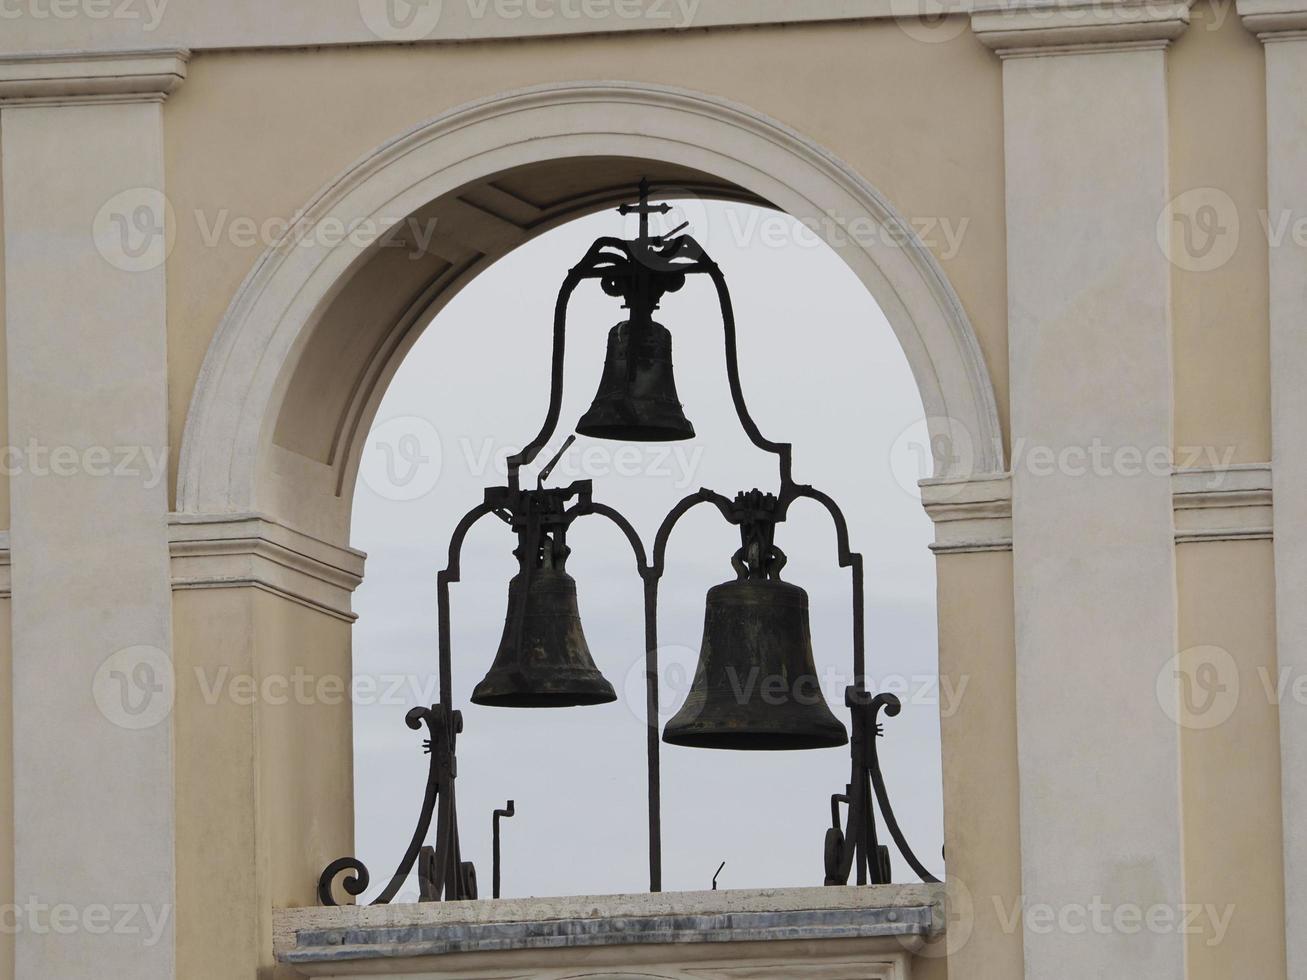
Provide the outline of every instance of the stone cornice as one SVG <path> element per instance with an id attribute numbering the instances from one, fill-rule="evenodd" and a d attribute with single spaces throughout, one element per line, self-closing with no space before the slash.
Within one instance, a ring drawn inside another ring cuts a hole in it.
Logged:
<path id="1" fill-rule="evenodd" d="M 169 533 L 173 590 L 255 587 L 350 622 L 357 618 L 351 608 L 351 595 L 362 579 L 365 555 L 354 549 L 333 545 L 260 515 L 174 515 L 170 519 Z"/>
<path id="2" fill-rule="evenodd" d="M 1190 22 L 1190 0 L 1017 0 L 1007 3 L 981 3 L 972 8 L 971 25 L 979 40 L 1004 58 L 1037 56 L 1130 48 L 1164 47 L 1185 30 Z"/>
<path id="3" fill-rule="evenodd" d="M 1177 543 L 1205 541 L 1270 539 L 1272 535 L 1272 496 L 1271 467 L 1267 464 L 1251 464 L 1212 469 L 1180 469 L 1173 475 L 1172 483 Z"/>
<path id="4" fill-rule="evenodd" d="M 184 48 L 111 52 L 63 52 L 34 55 L 22 54 L 0 55 L 0 103 L 6 106 L 25 105 L 73 105 L 110 102 L 161 102 L 185 80 L 189 53 Z"/>
<path id="5" fill-rule="evenodd" d="M 1011 478 L 1005 475 L 961 480 L 924 480 L 920 485 L 923 506 L 935 524 L 936 539 L 930 549 L 937 554 L 950 554 L 995 551 L 1010 551 L 1012 547 L 1012 507 Z"/>
<path id="6" fill-rule="evenodd" d="M 1271 466 L 1264 463 L 1178 470 L 1171 476 L 1176 543 L 1271 539 L 1273 531 Z M 923 506 L 935 524 L 936 541 L 930 547 L 937 555 L 1012 550 L 1012 493 L 1010 476 L 985 476 L 961 480 L 924 480 L 920 485 Z"/>
<path id="7" fill-rule="evenodd" d="M 10 537 L 9 530 L 0 531 L 0 598 L 11 598 L 12 592 Z"/>
<path id="8" fill-rule="evenodd" d="M 1245 27 L 1265 42 L 1300 39 L 1307 39 L 1307 0 L 1237 0 L 1236 8 Z"/>

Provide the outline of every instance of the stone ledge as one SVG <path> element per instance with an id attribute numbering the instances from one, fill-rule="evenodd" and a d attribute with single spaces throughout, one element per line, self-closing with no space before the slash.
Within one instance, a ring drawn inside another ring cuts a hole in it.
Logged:
<path id="1" fill-rule="evenodd" d="M 183 82 L 190 53 L 184 49 L 103 52 L 61 52 L 35 55 L 21 54 L 0 54 L 0 103 L 7 105 L 72 105 L 107 102 L 161 102 Z"/>
<path id="2" fill-rule="evenodd" d="M 1012 494 L 1010 476 L 1004 475 L 995 477 L 988 476 L 962 480 L 923 480 L 919 485 L 923 507 L 934 523 L 936 538 L 930 549 L 937 554 L 952 554 L 995 551 L 1010 551 L 1012 547 Z"/>
<path id="3" fill-rule="evenodd" d="M 351 608 L 352 594 L 362 580 L 365 554 L 354 549 L 337 546 L 260 515 L 203 515 L 173 514 L 168 522 L 173 590 L 256 587 L 352 623 L 357 618 Z"/>
<path id="4" fill-rule="evenodd" d="M 274 946 L 279 962 L 320 975 L 323 968 L 345 966 L 377 973 L 377 961 L 402 961 L 408 965 L 461 954 L 501 953 L 516 950 L 553 950 L 592 947 L 674 945 L 678 950 L 703 944 L 762 944 L 856 940 L 887 940 L 892 949 L 908 952 L 943 933 L 943 885 L 889 885 L 865 887 L 780 889 L 413 904 L 387 906 L 276 910 L 274 914 Z"/>
<path id="5" fill-rule="evenodd" d="M 1207 541 L 1271 539 L 1273 531 L 1272 479 L 1270 464 L 1249 464 L 1216 469 L 1178 469 L 1172 477 L 1172 485 L 1177 543 Z"/>
<path id="6" fill-rule="evenodd" d="M 1143 47 L 1163 47 L 1180 35 L 1189 26 L 1191 0 L 1017 0 L 998 4 L 979 3 L 972 8 L 971 27 L 980 41 L 1006 58 Z"/>
<path id="7" fill-rule="evenodd" d="M 1307 2 L 1303 0 L 1237 0 L 1236 8 L 1246 29 L 1258 36 L 1262 41 L 1271 41 L 1307 38 Z"/>

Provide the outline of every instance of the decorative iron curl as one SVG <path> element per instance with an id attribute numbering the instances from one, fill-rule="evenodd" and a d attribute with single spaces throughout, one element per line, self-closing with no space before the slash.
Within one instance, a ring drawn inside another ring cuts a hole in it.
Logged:
<path id="1" fill-rule="evenodd" d="M 332 887 L 335 877 L 346 871 L 354 872 L 342 880 L 341 885 L 345 892 L 351 896 L 356 897 L 364 893 L 370 884 L 370 873 L 362 861 L 355 857 L 350 856 L 337 859 L 329 864 L 320 876 L 317 889 L 318 898 L 321 905 L 334 907 L 339 904 L 332 893 Z"/>

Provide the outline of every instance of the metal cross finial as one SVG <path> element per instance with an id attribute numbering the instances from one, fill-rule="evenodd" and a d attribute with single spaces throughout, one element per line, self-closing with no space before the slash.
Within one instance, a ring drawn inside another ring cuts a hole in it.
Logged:
<path id="1" fill-rule="evenodd" d="M 647 178 L 642 178 L 639 184 L 639 202 L 635 204 L 621 204 L 617 210 L 623 215 L 634 213 L 639 214 L 639 230 L 638 241 L 641 247 L 647 248 L 650 242 L 649 231 L 649 215 L 654 213 L 665 214 L 672 210 L 671 206 L 665 203 L 654 205 L 648 204 L 650 186 Z"/>

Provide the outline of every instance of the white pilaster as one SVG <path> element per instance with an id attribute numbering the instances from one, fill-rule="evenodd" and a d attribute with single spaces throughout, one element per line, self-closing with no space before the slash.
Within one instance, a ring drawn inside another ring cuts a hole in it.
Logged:
<path id="1" fill-rule="evenodd" d="M 1169 197 L 1165 46 L 1188 22 L 1188 6 L 1180 5 L 1059 4 L 976 11 L 972 28 L 1003 57 L 1013 473 L 1012 479 L 1019 776 L 1026 977 L 1032 980 L 1128 977 L 1132 980 L 1184 980 L 1184 939 L 1174 931 L 1110 927 L 1114 916 L 1178 910 L 1183 901 L 1178 730 L 1156 695 L 1158 671 L 1177 650 L 1171 475 L 1165 464 L 1173 441 L 1169 265 L 1156 227 Z M 1103 445 L 1110 450 L 1101 466 L 1087 456 Z"/>
<path id="2" fill-rule="evenodd" d="M 102 57 L 0 57 L 0 143 L 3 171 L 9 430 L 12 499 L 15 894 L 19 907 L 30 906 L 16 936 L 16 976 L 27 978 L 164 980 L 174 976 L 173 788 L 170 701 L 171 611 L 167 515 L 166 422 L 166 322 L 163 236 L 156 232 L 164 220 L 161 101 L 185 74 L 183 52 Z"/>
<path id="3" fill-rule="evenodd" d="M 1273 472 L 1275 520 L 1274 542 L 1278 669 L 1294 679 L 1307 673 L 1307 476 L 1307 306 L 1307 244 L 1287 233 L 1269 249 Z M 1291 227 L 1307 216 L 1307 4 L 1300 0 L 1239 0 L 1238 9 L 1246 27 L 1265 43 L 1267 96 L 1268 228 Z M 1289 701 L 1280 704 L 1281 775 L 1283 816 L 1287 961 L 1289 977 L 1307 976 L 1307 720 L 1301 707 Z"/>

